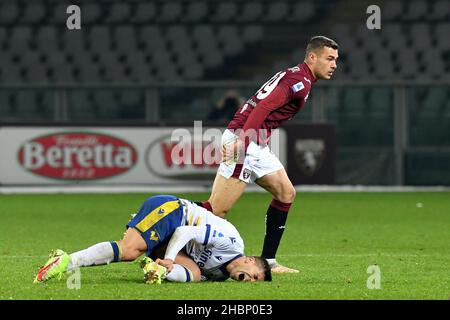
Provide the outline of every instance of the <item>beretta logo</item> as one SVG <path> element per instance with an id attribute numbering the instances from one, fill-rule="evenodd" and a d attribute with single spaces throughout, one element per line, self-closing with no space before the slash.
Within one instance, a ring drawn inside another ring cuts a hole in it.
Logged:
<path id="1" fill-rule="evenodd" d="M 31 140 L 22 145 L 18 153 L 18 161 L 23 167 L 33 173 L 50 178 L 72 180 L 88 180 L 104 178 L 114 176 L 125 172 L 129 170 L 136 164 L 137 158 L 137 152 L 133 146 L 126 142 L 118 138 L 107 135 L 101 134 L 81 132 L 62 132 L 38 137 Z"/>

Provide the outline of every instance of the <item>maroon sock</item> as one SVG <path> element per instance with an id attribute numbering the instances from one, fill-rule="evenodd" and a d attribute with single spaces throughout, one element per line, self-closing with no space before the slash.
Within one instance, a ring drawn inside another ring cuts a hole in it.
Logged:
<path id="1" fill-rule="evenodd" d="M 211 212 L 213 212 L 212 207 L 209 201 L 205 201 L 201 202 L 193 202 L 200 206 L 206 209 Z"/>
<path id="2" fill-rule="evenodd" d="M 208 211 L 213 212 L 212 206 L 211 205 L 209 201 L 205 201 L 203 202 L 202 203 L 203 207 L 208 210 Z"/>

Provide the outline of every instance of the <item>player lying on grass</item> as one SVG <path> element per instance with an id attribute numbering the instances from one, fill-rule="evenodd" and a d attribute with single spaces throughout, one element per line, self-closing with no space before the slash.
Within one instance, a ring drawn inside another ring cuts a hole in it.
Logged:
<path id="1" fill-rule="evenodd" d="M 235 280 L 244 281 L 271 281 L 270 267 L 264 258 L 252 256 L 244 256 L 244 243 L 237 230 L 232 224 L 190 201 L 167 195 L 149 197 L 127 225 L 127 230 L 122 241 L 102 242 L 80 251 L 70 254 L 58 249 L 50 253 L 50 258 L 44 266 L 39 269 L 35 282 L 43 282 L 55 277 L 61 278 L 64 273 L 79 267 L 103 265 L 113 262 L 133 261 L 145 253 L 146 257 L 141 261 L 146 283 L 160 283 L 164 279 L 175 282 L 190 282 L 203 280 L 222 281 L 230 277 Z M 160 255 L 165 252 L 164 256 Z"/>

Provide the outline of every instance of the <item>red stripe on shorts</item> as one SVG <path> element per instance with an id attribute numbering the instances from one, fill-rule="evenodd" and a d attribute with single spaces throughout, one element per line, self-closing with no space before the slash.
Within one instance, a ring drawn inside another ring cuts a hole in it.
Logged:
<path id="1" fill-rule="evenodd" d="M 236 164 L 232 175 L 231 177 L 238 179 L 239 179 L 241 171 L 242 171 L 243 165 L 242 163 L 237 163 L 239 164 Z"/>

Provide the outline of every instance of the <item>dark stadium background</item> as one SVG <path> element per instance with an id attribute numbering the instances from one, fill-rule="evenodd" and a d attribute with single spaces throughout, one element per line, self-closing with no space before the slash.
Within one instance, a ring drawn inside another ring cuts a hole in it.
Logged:
<path id="1" fill-rule="evenodd" d="M 247 98 L 277 71 L 303 61 L 305 46 L 311 36 L 321 34 L 335 39 L 340 44 L 338 69 L 331 81 L 320 81 L 313 89 L 306 107 L 291 122 L 295 124 L 334 124 L 336 144 L 334 182 L 339 185 L 450 185 L 450 6 L 447 0 L 431 1 L 363 1 L 325 0 L 289 1 L 200 0 L 146 1 L 140 0 L 118 1 L 111 0 L 87 1 L 16 1 L 2 0 L 0 4 L 0 125 L 4 128 L 15 126 L 123 125 L 144 127 L 187 124 L 200 120 L 218 127 L 225 126 L 233 111 L 215 111 L 218 104 L 233 110 L 237 101 Z M 370 30 L 366 27 L 367 7 L 376 3 L 381 9 L 381 30 Z M 73 3 L 81 8 L 81 30 L 67 30 L 67 7 Z"/>

